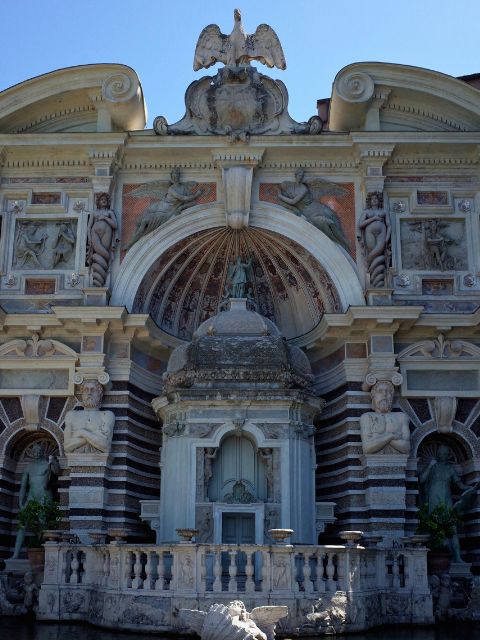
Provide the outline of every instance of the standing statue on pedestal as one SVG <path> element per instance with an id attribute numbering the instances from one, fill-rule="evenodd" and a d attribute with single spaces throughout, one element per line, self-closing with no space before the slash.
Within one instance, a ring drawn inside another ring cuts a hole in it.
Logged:
<path id="1" fill-rule="evenodd" d="M 65 416 L 64 447 L 66 453 L 78 453 L 93 452 L 108 453 L 110 448 L 115 420 L 114 412 L 108 410 L 100 411 L 103 394 L 103 386 L 96 380 L 85 380 L 80 387 L 82 403 L 85 411 L 68 411 Z"/>
<path id="2" fill-rule="evenodd" d="M 52 499 L 50 486 L 53 476 L 58 476 L 60 472 L 60 467 L 57 458 L 53 456 L 46 458 L 43 447 L 40 443 L 34 443 L 31 449 L 31 454 L 33 459 L 27 466 L 22 475 L 19 499 L 19 506 L 20 510 L 24 509 L 30 501 L 35 500 L 42 503 L 45 499 Z M 17 560 L 24 542 L 25 534 L 25 528 L 19 524 L 14 551 L 12 558 Z"/>
<path id="3" fill-rule="evenodd" d="M 376 383 L 371 390 L 372 407 L 373 411 L 363 414 L 360 419 L 360 425 L 363 450 L 365 454 L 383 453 L 408 454 L 410 450 L 410 440 L 409 419 L 407 415 L 402 412 L 392 412 L 394 385 L 389 381 L 384 380 Z"/>
<path id="4" fill-rule="evenodd" d="M 372 192 L 367 195 L 366 202 L 366 207 L 359 222 L 360 237 L 360 241 L 364 251 L 370 280 L 370 286 L 376 288 L 385 287 L 385 273 L 390 261 L 389 245 L 391 234 L 391 226 L 389 214 L 383 208 L 383 194 L 380 192 Z"/>
<path id="5" fill-rule="evenodd" d="M 236 262 L 229 265 L 227 279 L 230 284 L 230 292 L 232 298 L 246 298 L 246 289 L 247 285 L 250 281 L 249 272 L 252 265 L 252 259 L 250 258 L 247 262 L 243 263 L 240 256 L 237 256 Z"/>
<path id="6" fill-rule="evenodd" d="M 334 242 L 340 245 L 348 252 L 349 247 L 339 220 L 336 213 L 328 206 L 320 202 L 319 198 L 327 196 L 344 196 L 348 194 L 347 190 L 339 185 L 319 178 L 306 178 L 303 169 L 299 168 L 295 173 L 295 181 L 285 181 L 281 183 L 278 199 L 297 215 L 302 217 L 315 226 Z"/>
<path id="7" fill-rule="evenodd" d="M 106 193 L 99 193 L 96 197 L 96 203 L 97 211 L 91 214 L 88 223 L 88 228 L 87 232 L 88 236 L 87 263 L 91 270 L 93 287 L 104 287 L 106 280 L 113 253 L 114 233 L 118 227 L 114 211 L 110 210 L 110 196 Z"/>
<path id="8" fill-rule="evenodd" d="M 428 512 L 430 513 L 440 506 L 454 510 L 458 516 L 462 515 L 469 506 L 477 491 L 480 483 L 471 486 L 463 483 L 455 470 L 453 463 L 449 461 L 451 454 L 450 448 L 445 445 L 439 445 L 435 459 L 431 460 L 429 464 L 420 476 L 419 480 L 422 493 L 422 502 L 428 504 Z M 454 526 L 454 533 L 448 541 L 454 562 L 463 563 L 460 553 L 460 545 L 457 530 Z M 453 502 L 452 489 L 456 485 L 462 492 L 458 501 Z"/>

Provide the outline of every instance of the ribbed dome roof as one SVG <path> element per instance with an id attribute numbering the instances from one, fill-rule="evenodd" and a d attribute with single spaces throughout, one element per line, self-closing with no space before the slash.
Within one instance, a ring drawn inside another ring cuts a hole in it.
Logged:
<path id="1" fill-rule="evenodd" d="M 307 357 L 299 348 L 288 344 L 274 323 L 252 310 L 247 309 L 247 299 L 230 299 L 228 310 L 219 313 L 201 324 L 195 333 L 191 342 L 179 346 L 172 352 L 164 378 L 166 391 L 181 387 L 207 387 L 212 388 L 236 385 L 262 387 L 307 387 L 311 381 L 311 368 Z"/>
<path id="2" fill-rule="evenodd" d="M 214 316 L 206 320 L 199 326 L 194 335 L 195 339 L 207 335 L 226 336 L 230 335 L 245 336 L 262 336 L 266 335 L 279 336 L 281 335 L 279 330 L 274 323 L 254 311 L 247 308 L 245 299 L 231 299 L 229 309 Z"/>

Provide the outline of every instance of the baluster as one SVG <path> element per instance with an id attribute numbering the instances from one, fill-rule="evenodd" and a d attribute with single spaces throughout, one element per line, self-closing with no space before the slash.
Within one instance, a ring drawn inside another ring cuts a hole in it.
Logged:
<path id="1" fill-rule="evenodd" d="M 318 549 L 315 555 L 317 560 L 316 569 L 316 591 L 319 593 L 324 593 L 325 591 L 324 568 L 323 560 L 324 558 L 324 552 Z"/>
<path id="2" fill-rule="evenodd" d="M 221 557 L 222 553 L 221 549 L 217 549 L 215 553 L 215 558 L 213 571 L 214 575 L 213 590 L 215 592 L 222 592 L 222 583 L 221 581 L 222 569 Z"/>
<path id="3" fill-rule="evenodd" d="M 267 593 L 271 590 L 270 582 L 271 576 L 271 564 L 270 566 L 271 558 L 271 554 L 267 551 L 261 551 L 261 561 L 262 565 L 261 570 L 262 579 L 260 587 L 260 591 Z"/>
<path id="4" fill-rule="evenodd" d="M 124 576 L 125 582 L 125 587 L 128 588 L 132 588 L 132 552 L 128 551 L 127 551 L 125 555 L 125 572 Z"/>
<path id="5" fill-rule="evenodd" d="M 229 550 L 228 552 L 230 557 L 229 572 L 230 580 L 229 578 L 228 591 L 231 592 L 237 592 L 237 586 L 236 579 L 237 571 L 236 558 L 237 554 L 236 550 Z"/>
<path id="6" fill-rule="evenodd" d="M 143 582 L 141 575 L 142 571 L 141 554 L 140 549 L 132 552 L 133 553 L 134 563 L 133 569 L 135 577 L 132 582 L 132 588 L 137 589 L 142 588 Z"/>
<path id="7" fill-rule="evenodd" d="M 109 578 L 109 553 L 110 552 L 106 551 L 103 554 L 103 558 L 102 575 L 101 584 L 104 586 L 108 586 Z"/>
<path id="8" fill-rule="evenodd" d="M 65 584 L 69 582 L 70 567 L 70 561 L 69 557 L 70 551 L 67 550 L 62 553 L 62 566 L 61 570 L 62 580 Z"/>
<path id="9" fill-rule="evenodd" d="M 152 575 L 153 571 L 152 554 L 149 550 L 146 553 L 145 574 L 144 589 L 148 589 L 148 590 L 152 589 Z"/>
<path id="10" fill-rule="evenodd" d="M 303 556 L 304 561 L 303 568 L 303 581 L 304 589 L 305 593 L 313 593 L 314 587 L 311 577 L 312 572 L 310 564 L 310 557 L 308 553 L 304 553 Z"/>
<path id="11" fill-rule="evenodd" d="M 300 578 L 297 574 L 296 554 L 292 552 L 289 554 L 290 560 L 290 565 L 293 591 L 299 594 L 301 585 Z M 303 559 L 301 554 L 299 555 L 300 561 Z"/>
<path id="12" fill-rule="evenodd" d="M 79 571 L 79 566 L 80 564 L 77 556 L 78 552 L 76 551 L 72 551 L 71 570 L 70 583 L 73 584 L 78 584 L 80 581 Z"/>
<path id="13" fill-rule="evenodd" d="M 327 565 L 326 569 L 327 579 L 327 591 L 336 591 L 336 584 L 334 580 L 335 568 L 333 561 L 333 553 L 329 553 L 327 556 Z"/>
<path id="14" fill-rule="evenodd" d="M 393 573 L 393 587 L 395 588 L 399 588 L 400 586 L 400 576 L 399 557 L 396 553 L 393 558 L 392 575 Z"/>
<path id="15" fill-rule="evenodd" d="M 252 552 L 247 550 L 246 552 L 246 562 L 245 571 L 246 575 L 245 590 L 248 593 L 253 593 L 255 590 L 255 583 L 253 579 L 254 567 L 252 561 Z"/>
<path id="16" fill-rule="evenodd" d="M 207 578 L 206 580 L 207 573 L 207 569 L 206 565 L 207 559 L 207 552 L 206 547 L 199 548 L 200 560 L 200 568 L 199 575 L 198 579 L 199 579 L 198 591 L 203 592 L 203 593 L 207 591 Z"/>
<path id="17" fill-rule="evenodd" d="M 342 552 L 335 556 L 337 560 L 337 589 L 347 591 L 347 588 L 345 574 L 345 556 Z M 375 583 L 373 586 L 375 587 Z"/>
<path id="18" fill-rule="evenodd" d="M 155 584 L 155 590 L 160 591 L 164 591 L 164 575 L 165 571 L 163 550 L 161 548 L 158 553 L 157 577 Z"/>

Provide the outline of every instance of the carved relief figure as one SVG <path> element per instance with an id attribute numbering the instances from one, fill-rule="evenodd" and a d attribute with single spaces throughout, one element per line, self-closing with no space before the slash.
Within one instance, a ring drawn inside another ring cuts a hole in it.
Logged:
<path id="1" fill-rule="evenodd" d="M 22 475 L 19 498 L 19 507 L 21 511 L 32 500 L 42 501 L 46 498 L 52 498 L 50 487 L 53 476 L 58 476 L 60 472 L 60 467 L 57 458 L 52 455 L 47 459 L 45 455 L 43 447 L 40 443 L 34 443 L 30 449 L 31 460 Z M 14 551 L 12 558 L 18 558 L 25 538 L 25 528 L 19 525 Z"/>
<path id="2" fill-rule="evenodd" d="M 428 503 L 429 513 L 441 505 L 452 508 L 460 515 L 468 508 L 477 491 L 480 484 L 467 485 L 462 482 L 450 460 L 451 456 L 451 449 L 445 445 L 440 445 L 434 458 L 419 477 L 420 486 L 422 491 L 422 501 Z M 455 534 L 448 540 L 454 562 L 462 562 L 460 554 L 460 545 L 457 532 L 455 527 Z M 463 492 L 457 502 L 453 502 L 452 490 L 455 486 Z"/>
<path id="3" fill-rule="evenodd" d="M 386 269 L 389 265 L 390 258 L 389 243 L 391 235 L 391 227 L 389 214 L 383 208 L 383 195 L 380 191 L 367 194 L 366 207 L 359 222 L 359 228 L 361 236 L 361 243 L 364 250 L 371 286 L 376 288 L 385 286 L 385 273 Z"/>
<path id="4" fill-rule="evenodd" d="M 103 387 L 97 380 L 86 380 L 80 387 L 84 411 L 68 411 L 65 416 L 64 446 L 66 453 L 77 452 L 97 452 L 108 453 L 112 437 L 115 420 L 113 411 L 99 411 L 103 395 Z"/>
<path id="5" fill-rule="evenodd" d="M 301 216 L 315 226 L 334 242 L 341 245 L 348 251 L 348 244 L 336 213 L 328 206 L 319 202 L 318 198 L 329 195 L 334 196 L 343 196 L 348 193 L 342 186 L 317 178 L 307 179 L 303 169 L 299 168 L 295 173 L 295 182 L 287 181 L 281 183 L 278 198 L 291 210 L 297 215 Z"/>
<path id="6" fill-rule="evenodd" d="M 193 67 L 194 71 L 204 68 L 208 68 L 219 61 L 228 66 L 248 66 L 251 60 L 257 60 L 271 68 L 276 67 L 280 69 L 286 69 L 286 63 L 281 45 L 276 33 L 269 25 L 263 24 L 257 27 L 255 34 L 247 35 L 243 29 L 240 9 L 234 9 L 234 28 L 229 36 L 222 34 L 219 27 L 213 24 L 207 26 L 200 34 L 195 51 Z"/>
<path id="7" fill-rule="evenodd" d="M 467 254 L 465 240 L 465 222 L 458 220 L 444 221 L 440 219 L 430 219 L 411 222 L 405 220 L 401 221 L 402 255 L 402 264 L 404 268 L 438 271 L 443 271 L 456 269 L 463 270 L 468 268 Z"/>
<path id="8" fill-rule="evenodd" d="M 39 256 L 45 251 L 45 244 L 48 236 L 45 232 L 38 238 L 37 233 L 39 227 L 39 223 L 29 222 L 24 223 L 20 221 L 18 229 L 15 250 L 16 248 L 15 260 L 16 266 L 26 266 L 29 262 L 38 267 L 43 268 L 39 260 Z"/>
<path id="9" fill-rule="evenodd" d="M 68 263 L 75 249 L 76 236 L 75 232 L 70 223 L 61 222 L 59 225 L 57 237 L 53 246 L 53 269 L 61 262 Z"/>
<path id="10" fill-rule="evenodd" d="M 109 195 L 106 193 L 101 193 L 96 195 L 96 203 L 97 211 L 90 215 L 88 223 L 87 236 L 88 240 L 87 255 L 87 264 L 90 268 L 92 273 L 92 282 L 94 286 L 103 287 L 105 284 L 110 264 L 113 256 L 114 240 L 114 236 L 118 226 L 114 212 L 110 208 L 111 204 Z"/>
<path id="11" fill-rule="evenodd" d="M 380 453 L 395 453 L 408 454 L 410 450 L 410 442 L 409 419 L 407 415 L 402 412 L 392 412 L 394 389 L 393 384 L 388 381 L 379 381 L 372 387 L 371 394 L 373 411 L 363 414 L 360 419 L 360 425 L 363 450 L 365 454 Z"/>
<path id="12" fill-rule="evenodd" d="M 134 189 L 129 195 L 135 197 L 151 197 L 153 201 L 140 217 L 136 225 L 132 238 L 127 247 L 128 250 L 142 237 L 153 231 L 176 215 L 193 205 L 194 201 L 201 196 L 202 190 L 196 189 L 199 183 L 193 182 L 180 182 L 180 169 L 174 168 L 171 173 L 171 182 L 155 181 Z"/>

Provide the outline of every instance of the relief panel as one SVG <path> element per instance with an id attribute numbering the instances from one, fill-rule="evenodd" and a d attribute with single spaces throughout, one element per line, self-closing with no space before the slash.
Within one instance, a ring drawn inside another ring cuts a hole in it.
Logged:
<path id="1" fill-rule="evenodd" d="M 28 220 L 22 219 L 16 221 L 14 240 L 14 252 L 12 265 L 15 270 L 38 270 L 73 269 L 75 265 L 75 253 L 77 234 L 77 221 L 64 221 Z"/>
<path id="2" fill-rule="evenodd" d="M 428 219 L 411 221 L 405 220 L 400 220 L 401 252 L 402 269 L 422 271 L 468 270 L 468 264 L 467 249 L 465 237 L 465 220 Z"/>

